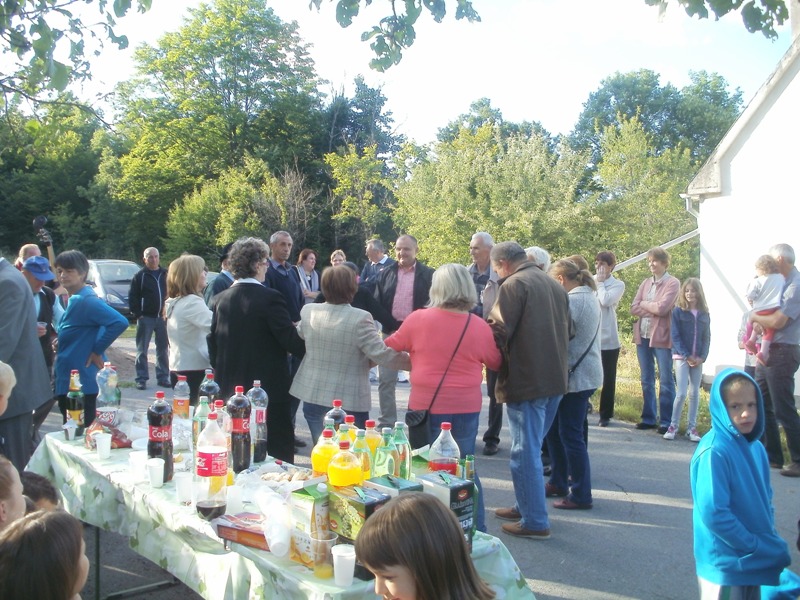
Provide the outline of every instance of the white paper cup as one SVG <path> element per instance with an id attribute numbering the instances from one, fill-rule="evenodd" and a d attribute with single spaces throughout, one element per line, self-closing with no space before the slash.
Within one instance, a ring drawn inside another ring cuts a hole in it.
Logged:
<path id="1" fill-rule="evenodd" d="M 160 458 L 149 458 L 146 462 L 148 476 L 151 487 L 156 488 L 162 488 L 164 481 L 164 459 Z"/>
<path id="2" fill-rule="evenodd" d="M 243 503 L 243 488 L 235 485 L 232 486 L 228 486 L 227 491 L 227 501 L 226 514 L 235 515 L 244 512 Z"/>
<path id="3" fill-rule="evenodd" d="M 333 558 L 335 585 L 342 587 L 348 587 L 352 585 L 353 581 L 356 555 L 354 546 L 349 544 L 334 545 L 331 551 Z"/>
<path id="4" fill-rule="evenodd" d="M 185 472 L 176 472 L 173 477 L 174 483 L 175 481 L 177 502 L 182 505 L 189 506 L 192 504 L 192 499 L 193 477 L 192 473 L 184 471 Z"/>
<path id="5" fill-rule="evenodd" d="M 98 458 L 101 460 L 107 460 L 110 456 L 111 448 L 112 434 L 103 432 L 99 432 L 94 434 L 93 438 L 95 442 Z"/>
<path id="6" fill-rule="evenodd" d="M 77 426 L 74 421 L 70 420 L 63 427 L 64 432 L 66 441 L 71 441 L 75 439 L 75 437 Z"/>

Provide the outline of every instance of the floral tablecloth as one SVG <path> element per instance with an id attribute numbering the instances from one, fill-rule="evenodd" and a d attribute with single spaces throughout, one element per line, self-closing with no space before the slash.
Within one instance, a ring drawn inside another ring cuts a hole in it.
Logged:
<path id="1" fill-rule="evenodd" d="M 60 432 L 45 436 L 26 468 L 50 479 L 62 495 L 65 509 L 85 522 L 128 537 L 131 548 L 169 572 L 208 600 L 273 598 L 280 600 L 310 599 L 327 600 L 376 598 L 372 582 L 357 581 L 350 588 L 342 588 L 314 577 L 310 569 L 286 559 L 275 557 L 271 553 L 235 544 L 227 551 L 211 525 L 198 517 L 194 508 L 178 505 L 174 482 L 169 482 L 157 490 L 142 482 L 135 482 L 128 468 L 128 450 L 114 448 L 109 459 L 100 461 L 95 452 L 85 448 L 82 440 L 66 442 Z M 499 539 L 478 532 L 474 541 L 472 557 L 480 576 L 496 591 L 498 600 L 528 600 L 534 598 L 513 558 Z"/>

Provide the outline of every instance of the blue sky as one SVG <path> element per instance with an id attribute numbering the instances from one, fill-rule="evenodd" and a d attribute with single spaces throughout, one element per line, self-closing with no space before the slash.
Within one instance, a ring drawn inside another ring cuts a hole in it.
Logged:
<path id="1" fill-rule="evenodd" d="M 368 44 L 360 42 L 360 34 L 381 17 L 387 3 L 377 0 L 344 30 L 334 20 L 335 1 L 324 0 L 321 12 L 309 9 L 309 0 L 272 0 L 268 3 L 283 20 L 297 20 L 304 40 L 313 45 L 311 52 L 321 77 L 331 82 L 322 91 L 343 89 L 350 93 L 354 76 L 362 73 L 371 86 L 382 86 L 398 131 L 422 144 L 434 140 L 437 130 L 468 109 L 472 101 L 487 96 L 509 121 L 538 121 L 553 134 L 570 132 L 589 94 L 610 74 L 648 68 L 660 74 L 662 84 L 668 81 L 679 87 L 687 84 L 689 70 L 719 72 L 732 86 L 742 88 L 747 103 L 774 68 L 791 43 L 787 25 L 781 30 L 777 41 L 768 40 L 761 34 L 747 34 L 737 13 L 719 21 L 690 19 L 677 5 L 670 6 L 664 18 L 641 0 L 473 0 L 483 22 L 471 24 L 449 16 L 439 25 L 423 14 L 417 26 L 417 42 L 407 51 L 401 64 L 380 75 L 367 67 L 371 54 Z M 196 7 L 200 0 L 154 0 L 151 12 L 120 19 L 120 30 L 128 35 L 132 48 L 143 42 L 155 44 L 159 36 L 180 26 L 187 7 Z M 87 92 L 108 91 L 113 84 L 132 75 L 132 50 L 114 51 L 107 49 L 94 65 L 95 80 Z"/>

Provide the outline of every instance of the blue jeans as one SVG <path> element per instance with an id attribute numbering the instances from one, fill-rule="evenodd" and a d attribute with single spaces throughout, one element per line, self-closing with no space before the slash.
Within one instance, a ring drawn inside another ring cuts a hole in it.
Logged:
<path id="1" fill-rule="evenodd" d="M 689 399 L 688 416 L 688 432 L 696 427 L 697 416 L 699 401 L 699 391 L 702 375 L 702 363 L 694 367 L 689 366 L 688 361 L 681 359 L 675 359 L 674 364 L 677 383 L 677 394 L 674 401 L 671 421 L 670 426 L 674 426 L 677 431 L 679 425 L 684 403 L 688 394 Z"/>
<path id="2" fill-rule="evenodd" d="M 547 435 L 547 440 L 552 470 L 549 482 L 554 486 L 565 490 L 570 489 L 569 500 L 579 504 L 592 504 L 590 461 L 584 437 L 584 428 L 589 400 L 595 389 L 565 394 L 559 404 L 557 412 Z M 570 476 L 572 481 L 571 487 L 568 482 Z"/>
<path id="3" fill-rule="evenodd" d="M 475 443 L 478 432 L 480 412 L 473 413 L 441 414 L 429 414 L 430 440 L 436 440 L 441 430 L 441 422 L 450 422 L 452 426 L 451 431 L 453 437 L 459 448 L 461 458 L 475 454 Z M 485 519 L 485 505 L 483 492 L 476 465 L 475 476 L 475 482 L 478 492 L 478 498 L 476 520 L 476 526 L 479 531 L 486 532 Z"/>
<path id="4" fill-rule="evenodd" d="M 168 360 L 168 339 L 165 319 L 158 317 L 150 317 L 140 316 L 137 321 L 136 341 L 137 353 L 135 361 L 136 382 L 146 382 L 149 378 L 148 360 L 147 354 L 151 338 L 155 333 L 156 351 L 156 377 L 158 383 L 170 382 L 170 374 Z"/>
<path id="5" fill-rule="evenodd" d="M 307 402 L 303 402 L 303 414 L 307 422 L 312 438 L 312 444 L 316 444 L 321 434 L 324 427 L 324 418 L 326 413 L 331 410 L 331 406 L 320 405 Z M 346 411 L 348 415 L 355 415 L 355 423 L 358 428 L 364 429 L 366 421 L 369 417 L 369 412 Z"/>
<path id="6" fill-rule="evenodd" d="M 637 345 L 637 355 L 641 373 L 641 382 L 643 397 L 643 408 L 641 418 L 642 423 L 653 425 L 658 424 L 664 427 L 668 427 L 671 421 L 673 404 L 675 399 L 675 384 L 672 369 L 672 353 L 670 348 L 650 348 L 648 338 L 641 338 L 641 343 Z M 655 367 L 656 363 L 658 367 L 659 378 L 658 413 L 657 412 L 655 388 Z"/>
<path id="7" fill-rule="evenodd" d="M 539 531 L 550 528 L 545 497 L 541 452 L 542 442 L 553 421 L 562 397 L 559 395 L 506 404 L 511 440 L 510 460 L 509 464 L 516 498 L 515 508 L 521 515 L 521 526 L 526 529 Z"/>

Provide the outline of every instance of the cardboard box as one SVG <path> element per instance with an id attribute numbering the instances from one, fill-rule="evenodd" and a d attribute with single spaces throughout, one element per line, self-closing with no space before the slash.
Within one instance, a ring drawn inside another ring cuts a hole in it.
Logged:
<path id="1" fill-rule="evenodd" d="M 465 538 L 470 548 L 472 540 L 474 519 L 474 513 L 476 509 L 475 485 L 472 481 L 459 478 L 444 472 L 435 472 L 417 476 L 417 481 L 422 483 L 424 492 L 429 493 L 437 497 L 454 512 L 462 528 Z"/>
<path id="2" fill-rule="evenodd" d="M 263 550 L 270 550 L 263 532 L 263 515 L 254 513 L 241 513 L 236 515 L 224 515 L 214 520 L 216 527 L 218 537 L 224 540 Z"/>
<path id="3" fill-rule="evenodd" d="M 391 476 L 382 476 L 378 477 L 374 477 L 364 482 L 364 488 L 368 488 L 375 489 L 392 497 L 405 493 L 414 492 L 422 492 L 423 488 L 422 484 L 418 482 Z"/>
<path id="4" fill-rule="evenodd" d="M 390 500 L 390 496 L 375 489 L 350 486 L 339 488 L 333 488 L 329 495 L 330 501 L 330 524 L 331 530 L 339 535 L 340 540 L 349 543 L 354 542 L 366 519 L 382 506 Z"/>
<path id="5" fill-rule="evenodd" d="M 290 510 L 293 527 L 291 534 L 291 547 L 289 556 L 292 560 L 313 568 L 313 558 L 311 537 L 321 531 L 329 531 L 329 502 L 327 486 L 324 490 L 319 490 L 317 485 L 312 485 L 292 492 L 290 498 Z"/>

